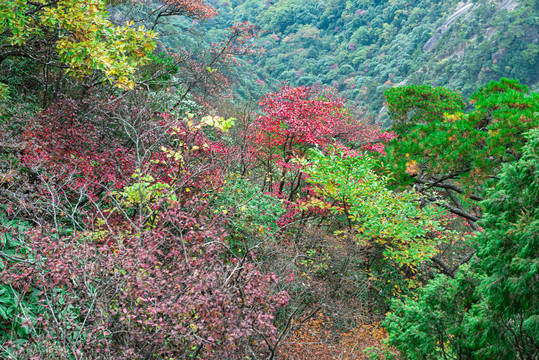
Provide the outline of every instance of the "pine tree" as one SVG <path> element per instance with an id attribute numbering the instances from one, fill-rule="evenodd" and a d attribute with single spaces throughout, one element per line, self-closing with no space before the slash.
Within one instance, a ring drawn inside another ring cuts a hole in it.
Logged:
<path id="1" fill-rule="evenodd" d="M 461 269 L 454 279 L 440 275 L 429 283 L 421 293 L 418 300 L 395 301 L 392 306 L 393 312 L 388 315 L 384 323 L 389 333 L 389 343 L 397 347 L 409 359 L 537 359 L 539 352 L 539 260 L 537 256 L 539 252 L 539 129 L 534 129 L 526 134 L 528 141 L 523 148 L 523 156 L 516 162 L 504 165 L 496 186 L 488 191 L 488 199 L 483 202 L 485 213 L 482 224 L 485 230 L 477 234 L 476 243 L 478 249 L 476 261 L 468 268 Z"/>

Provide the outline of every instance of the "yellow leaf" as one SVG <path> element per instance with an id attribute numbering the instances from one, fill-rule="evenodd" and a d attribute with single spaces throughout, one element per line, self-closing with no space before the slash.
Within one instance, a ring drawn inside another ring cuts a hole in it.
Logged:
<path id="1" fill-rule="evenodd" d="M 405 172 L 409 175 L 412 176 L 417 175 L 419 172 L 419 165 L 417 161 L 413 160 L 411 161 L 406 163 L 406 168 Z"/>

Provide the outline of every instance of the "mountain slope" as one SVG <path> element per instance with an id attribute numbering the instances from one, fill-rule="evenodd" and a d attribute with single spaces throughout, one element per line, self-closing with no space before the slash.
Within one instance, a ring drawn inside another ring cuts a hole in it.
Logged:
<path id="1" fill-rule="evenodd" d="M 214 30 L 234 21 L 251 21 L 267 31 L 260 41 L 267 50 L 266 55 L 247 65 L 249 70 L 242 72 L 242 79 L 253 89 L 272 87 L 282 81 L 297 85 L 319 84 L 333 86 L 361 108 L 376 114 L 383 106 L 383 91 L 397 84 L 430 84 L 460 90 L 467 96 L 479 86 L 491 80 L 507 77 L 517 78 L 535 90 L 539 81 L 539 3 L 535 0 L 501 0 L 497 1 L 481 0 L 472 1 L 396 0 L 375 1 L 363 0 L 280 0 L 261 2 L 257 0 L 216 1 L 220 14 L 217 21 L 208 25 Z"/>

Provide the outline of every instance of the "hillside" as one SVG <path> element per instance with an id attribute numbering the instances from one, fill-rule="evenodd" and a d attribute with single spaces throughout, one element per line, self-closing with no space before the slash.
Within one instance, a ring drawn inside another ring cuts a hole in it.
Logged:
<path id="1" fill-rule="evenodd" d="M 538 41 L 539 5 L 535 0 L 463 1 L 401 0 L 369 1 L 363 0 L 278 0 L 274 1 L 232 0 L 215 3 L 221 14 L 209 24 L 210 32 L 236 21 L 252 21 L 267 32 L 260 38 L 267 54 L 247 64 L 249 71 L 242 71 L 242 80 L 255 90 L 264 91 L 283 81 L 295 85 L 323 84 L 335 87 L 356 105 L 377 114 L 383 106 L 383 91 L 398 84 L 429 84 L 457 90 L 468 96 L 479 86 L 502 77 L 517 78 L 535 90 L 539 81 L 539 48 Z M 253 75 L 246 79 L 248 73 Z"/>
<path id="2" fill-rule="evenodd" d="M 249 1 L 169 0 L 1 0 L 0 5 L 0 359 L 30 360 L 318 360 L 539 360 L 539 122 L 537 2 L 504 0 L 500 2 L 312 0 Z"/>

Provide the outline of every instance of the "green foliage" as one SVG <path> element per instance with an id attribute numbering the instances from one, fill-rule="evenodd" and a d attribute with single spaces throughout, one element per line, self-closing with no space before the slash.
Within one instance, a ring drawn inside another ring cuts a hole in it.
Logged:
<path id="1" fill-rule="evenodd" d="M 123 188 L 121 191 L 111 193 L 118 198 L 118 203 L 120 206 L 113 209 L 112 212 L 119 211 L 125 211 L 131 213 L 134 211 L 145 211 L 152 212 L 152 206 L 155 206 L 164 201 L 168 203 L 177 201 L 176 195 L 170 191 L 171 187 L 169 184 L 157 181 L 150 175 L 142 175 L 139 173 L 134 173 L 131 178 L 135 179 L 134 183 Z"/>
<path id="2" fill-rule="evenodd" d="M 537 355 L 539 339 L 539 306 L 537 301 L 539 265 L 537 257 L 539 248 L 539 130 L 535 129 L 526 134 L 528 141 L 523 150 L 523 156 L 515 163 L 506 164 L 499 176 L 500 180 L 494 188 L 488 191 L 489 197 L 484 203 L 485 211 L 483 224 L 485 231 L 477 234 L 478 260 L 468 269 L 461 269 L 454 279 L 439 276 L 427 285 L 417 301 L 395 301 L 385 323 L 390 335 L 389 343 L 395 346 L 411 359 L 532 359 Z"/>
<path id="3" fill-rule="evenodd" d="M 455 279 L 449 278 L 441 275 L 430 281 L 428 285 L 419 291 L 419 297 L 418 301 L 410 300 L 394 300 L 391 305 L 392 309 L 383 323 L 389 334 L 389 344 L 396 346 L 408 359 L 473 359 L 470 348 L 467 344 L 468 332 L 464 325 L 466 314 L 470 307 L 479 300 L 478 296 L 475 292 L 479 277 L 464 268 Z"/>
<path id="4" fill-rule="evenodd" d="M 308 176 L 307 182 L 315 186 L 315 191 L 325 202 L 313 198 L 309 205 L 325 207 L 335 214 L 343 214 L 348 222 L 353 239 L 358 243 L 363 244 L 372 240 L 385 248 L 384 255 L 400 266 L 406 265 L 414 267 L 431 257 L 437 252 L 436 243 L 427 234 L 438 229 L 440 225 L 434 220 L 439 214 L 429 208 L 421 209 L 418 195 L 412 192 L 394 192 L 388 189 L 388 177 L 376 174 L 375 169 L 379 166 L 373 158 L 366 154 L 350 156 L 339 151 L 328 155 L 318 150 L 314 150 L 309 153 L 309 158 L 305 172 Z"/>
<path id="5" fill-rule="evenodd" d="M 242 78 L 257 90 L 256 80 L 265 79 L 265 86 L 274 86 L 285 80 L 288 84 L 309 86 L 317 82 L 327 86 L 337 86 L 340 92 L 360 107 L 377 116 L 383 105 L 383 94 L 385 90 L 403 82 L 407 84 L 427 84 L 459 90 L 468 98 L 477 87 L 502 77 L 518 78 L 525 84 L 538 86 L 536 66 L 539 56 L 535 42 L 538 11 L 535 0 L 518 1 L 514 8 L 502 10 L 502 1 L 476 0 L 471 10 L 448 26 L 442 26 L 464 2 L 456 0 L 445 1 L 423 0 L 388 0 L 376 1 L 354 0 L 344 1 L 298 0 L 277 0 L 266 4 L 253 0 L 228 1 L 220 21 L 207 26 L 212 30 L 226 27 L 235 20 L 250 20 L 269 32 L 260 40 L 268 53 L 253 64 L 245 64 L 255 76 L 248 78 L 242 73 Z M 430 39 L 438 39 L 432 48 L 424 47 Z M 352 69 L 340 70 L 350 64 Z"/>
<path id="6" fill-rule="evenodd" d="M 147 55 L 148 63 L 140 69 L 140 81 L 152 84 L 156 88 L 160 88 L 164 84 L 172 80 L 174 75 L 178 73 L 179 67 L 177 63 L 173 58 L 166 54 L 153 52 Z M 155 77 L 157 73 L 159 76 Z"/>
<path id="7" fill-rule="evenodd" d="M 38 299 L 39 289 L 32 288 L 23 293 L 14 289 L 10 285 L 0 284 L 0 341 L 6 341 L 11 340 L 11 334 L 14 334 L 21 339 L 27 339 L 31 333 L 33 324 L 35 326 L 36 319 L 43 310 L 38 303 Z M 27 261 L 22 259 L 20 250 L 16 250 L 22 245 L 17 236 L 28 229 L 29 225 L 26 221 L 9 220 L 0 212 L 0 251 L 3 255 L 3 259 L 11 259 L 14 261 L 22 260 Z M 0 260 L 0 278 L 6 267 L 10 265 L 8 261 Z M 5 211 L 1 207 L 0 211 Z"/>
<path id="8" fill-rule="evenodd" d="M 539 292 L 539 260 L 537 256 L 539 252 L 539 130 L 536 129 L 527 134 L 528 143 L 524 146 L 522 158 L 515 163 L 506 165 L 499 176 L 500 180 L 495 188 L 490 191 L 488 200 L 484 202 L 485 214 L 483 224 L 486 231 L 478 235 L 478 256 L 482 261 L 476 266 L 483 277 L 478 289 L 483 301 L 474 306 L 469 321 L 473 339 L 473 345 L 479 358 L 489 358 L 520 359 L 531 358 L 539 352 L 539 304 L 536 297 Z"/>
<path id="9" fill-rule="evenodd" d="M 433 87 L 429 85 L 422 85 L 420 86 L 412 85 L 409 86 L 393 88 L 385 92 L 386 100 L 388 104 L 388 114 L 393 121 L 392 130 L 396 132 L 401 136 L 408 136 L 411 128 L 415 125 L 429 125 L 442 119 L 446 113 L 453 114 L 464 111 L 466 105 L 460 94 L 442 87 Z"/>
<path id="10" fill-rule="evenodd" d="M 32 333 L 32 326 L 36 319 L 43 310 L 38 304 L 40 289 L 34 289 L 23 295 L 9 286 L 5 285 L 0 285 L 0 340 L 5 341 L 10 340 L 12 334 L 16 335 L 19 339 L 27 339 Z"/>
<path id="11" fill-rule="evenodd" d="M 36 37 L 45 40 L 52 34 L 58 34 L 56 41 L 56 49 L 61 61 L 68 66 L 67 72 L 77 77 L 87 75 L 96 70 L 102 71 L 108 79 L 119 87 L 130 88 L 134 86 L 134 72 L 148 61 L 147 55 L 155 48 L 154 38 L 155 34 L 142 28 L 136 29 L 129 24 L 125 26 L 115 26 L 107 19 L 108 15 L 104 1 L 100 0 L 81 1 L 69 0 L 62 0 L 55 2 L 42 0 L 31 2 L 24 0 L 9 0 L 0 4 L 0 33 L 8 35 L 0 37 L 0 42 L 4 47 L 22 48 L 30 41 L 35 41 Z"/>
<path id="12" fill-rule="evenodd" d="M 274 235 L 278 232 L 279 228 L 276 221 L 285 213 L 281 203 L 278 199 L 262 193 L 259 187 L 248 180 L 236 175 L 232 175 L 227 182 L 222 191 L 215 195 L 213 202 L 213 206 L 216 212 L 227 214 L 230 216 L 228 224 L 232 230 L 234 235 L 244 235 L 255 236 L 258 234 L 265 234 Z"/>
<path id="13" fill-rule="evenodd" d="M 446 89 L 426 86 L 414 86 L 392 89 L 386 93 L 390 114 L 395 121 L 394 129 L 401 137 L 393 142 L 388 154 L 387 161 L 402 180 L 407 179 L 406 173 L 413 176 L 424 174 L 453 174 L 460 184 L 467 187 L 480 185 L 494 174 L 501 164 L 513 161 L 520 157 L 524 140 L 523 133 L 539 125 L 539 93 L 528 93 L 528 88 L 511 79 L 501 79 L 500 81 L 492 82 L 471 96 L 471 102 L 475 106 L 470 113 L 462 114 L 464 103 L 459 95 Z"/>
<path id="14" fill-rule="evenodd" d="M 9 96 L 9 89 L 7 85 L 5 84 L 0 83 L 0 101 L 8 100 L 9 99 L 8 94 Z"/>
<path id="15" fill-rule="evenodd" d="M 19 133 L 23 130 L 24 124 L 24 119 L 29 117 L 37 111 L 41 104 L 39 95 L 35 93 L 29 93 L 26 87 L 31 86 L 40 90 L 43 88 L 36 86 L 35 78 L 41 72 L 29 65 L 32 61 L 22 58 L 18 59 L 6 59 L 0 67 L 0 124 L 5 124 L 8 130 Z"/>

